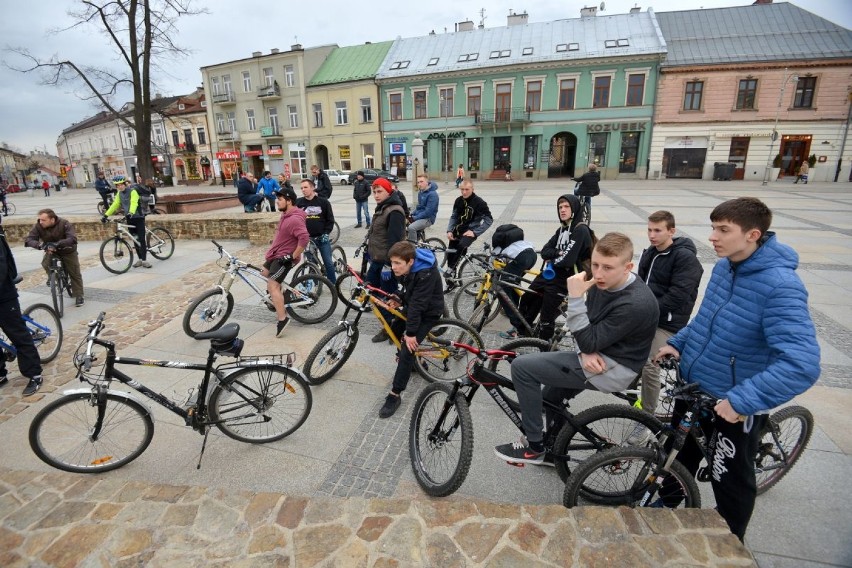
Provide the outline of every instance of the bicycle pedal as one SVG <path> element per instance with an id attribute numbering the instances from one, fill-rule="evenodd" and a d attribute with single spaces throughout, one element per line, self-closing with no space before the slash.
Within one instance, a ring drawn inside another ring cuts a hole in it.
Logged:
<path id="1" fill-rule="evenodd" d="M 696 479 L 700 482 L 709 482 L 711 479 L 711 468 L 707 467 L 700 467 L 696 474 Z"/>

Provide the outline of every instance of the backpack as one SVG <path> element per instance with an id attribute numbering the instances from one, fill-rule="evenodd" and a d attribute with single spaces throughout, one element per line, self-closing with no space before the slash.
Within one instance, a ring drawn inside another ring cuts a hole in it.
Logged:
<path id="1" fill-rule="evenodd" d="M 499 248 L 503 249 L 516 242 L 524 239 L 524 230 L 513 224 L 505 224 L 497 227 L 492 237 L 492 247 L 495 249 Z"/>
<path id="2" fill-rule="evenodd" d="M 579 266 L 575 266 L 575 272 L 585 271 L 588 280 L 591 280 L 591 252 L 595 247 L 598 241 L 596 234 L 586 222 L 580 222 L 574 227 L 581 225 L 585 225 L 588 229 L 591 241 L 589 249 L 589 257 L 579 260 Z"/>
<path id="3" fill-rule="evenodd" d="M 152 194 L 150 189 L 143 184 L 135 184 L 130 187 L 136 191 L 139 197 L 139 204 L 137 214 L 146 215 L 150 212 L 150 206 Z"/>

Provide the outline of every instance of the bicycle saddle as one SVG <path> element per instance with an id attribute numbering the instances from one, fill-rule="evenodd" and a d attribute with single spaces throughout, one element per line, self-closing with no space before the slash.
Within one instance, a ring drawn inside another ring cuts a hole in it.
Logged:
<path id="1" fill-rule="evenodd" d="M 239 334 L 240 328 L 238 323 L 229 323 L 216 330 L 199 333 L 195 336 L 195 340 L 210 340 L 218 342 L 229 342 L 236 338 Z"/>

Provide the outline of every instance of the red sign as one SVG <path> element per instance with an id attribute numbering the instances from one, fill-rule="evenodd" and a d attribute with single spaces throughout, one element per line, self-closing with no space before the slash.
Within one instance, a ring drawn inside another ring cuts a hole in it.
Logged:
<path id="1" fill-rule="evenodd" d="M 248 150 L 243 153 L 245 157 L 251 157 L 262 156 L 264 151 L 260 150 Z"/>
<path id="2" fill-rule="evenodd" d="M 226 151 L 224 152 L 216 152 L 216 158 L 222 160 L 240 160 L 240 153 L 236 151 Z"/>
<path id="3" fill-rule="evenodd" d="M 270 146 L 266 154 L 270 156 L 275 155 L 283 155 L 283 149 L 281 145 L 270 145 Z"/>

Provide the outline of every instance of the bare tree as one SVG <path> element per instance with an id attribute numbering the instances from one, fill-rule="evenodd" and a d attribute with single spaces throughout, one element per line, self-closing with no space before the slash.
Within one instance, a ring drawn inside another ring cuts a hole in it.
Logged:
<path id="1" fill-rule="evenodd" d="M 61 58 L 58 54 L 43 60 L 26 48 L 14 48 L 10 50 L 25 62 L 20 65 L 7 64 L 8 68 L 25 73 L 42 72 L 42 85 L 57 85 L 71 82 L 82 83 L 87 94 L 79 96 L 84 100 L 92 100 L 114 115 L 121 122 L 135 130 L 138 173 L 144 178 L 153 177 L 153 168 L 151 158 L 151 98 L 152 70 L 165 73 L 162 65 L 166 60 L 187 56 L 189 52 L 175 44 L 172 39 L 177 33 L 177 23 L 180 17 L 205 13 L 205 9 L 193 9 L 191 0 L 79 0 L 79 9 L 67 12 L 75 20 L 69 27 L 54 31 L 58 32 L 83 27 L 93 27 L 103 36 L 118 56 L 116 68 L 103 67 L 101 60 L 95 65 Z M 132 111 L 116 105 L 116 101 L 128 88 L 133 90 Z"/>

